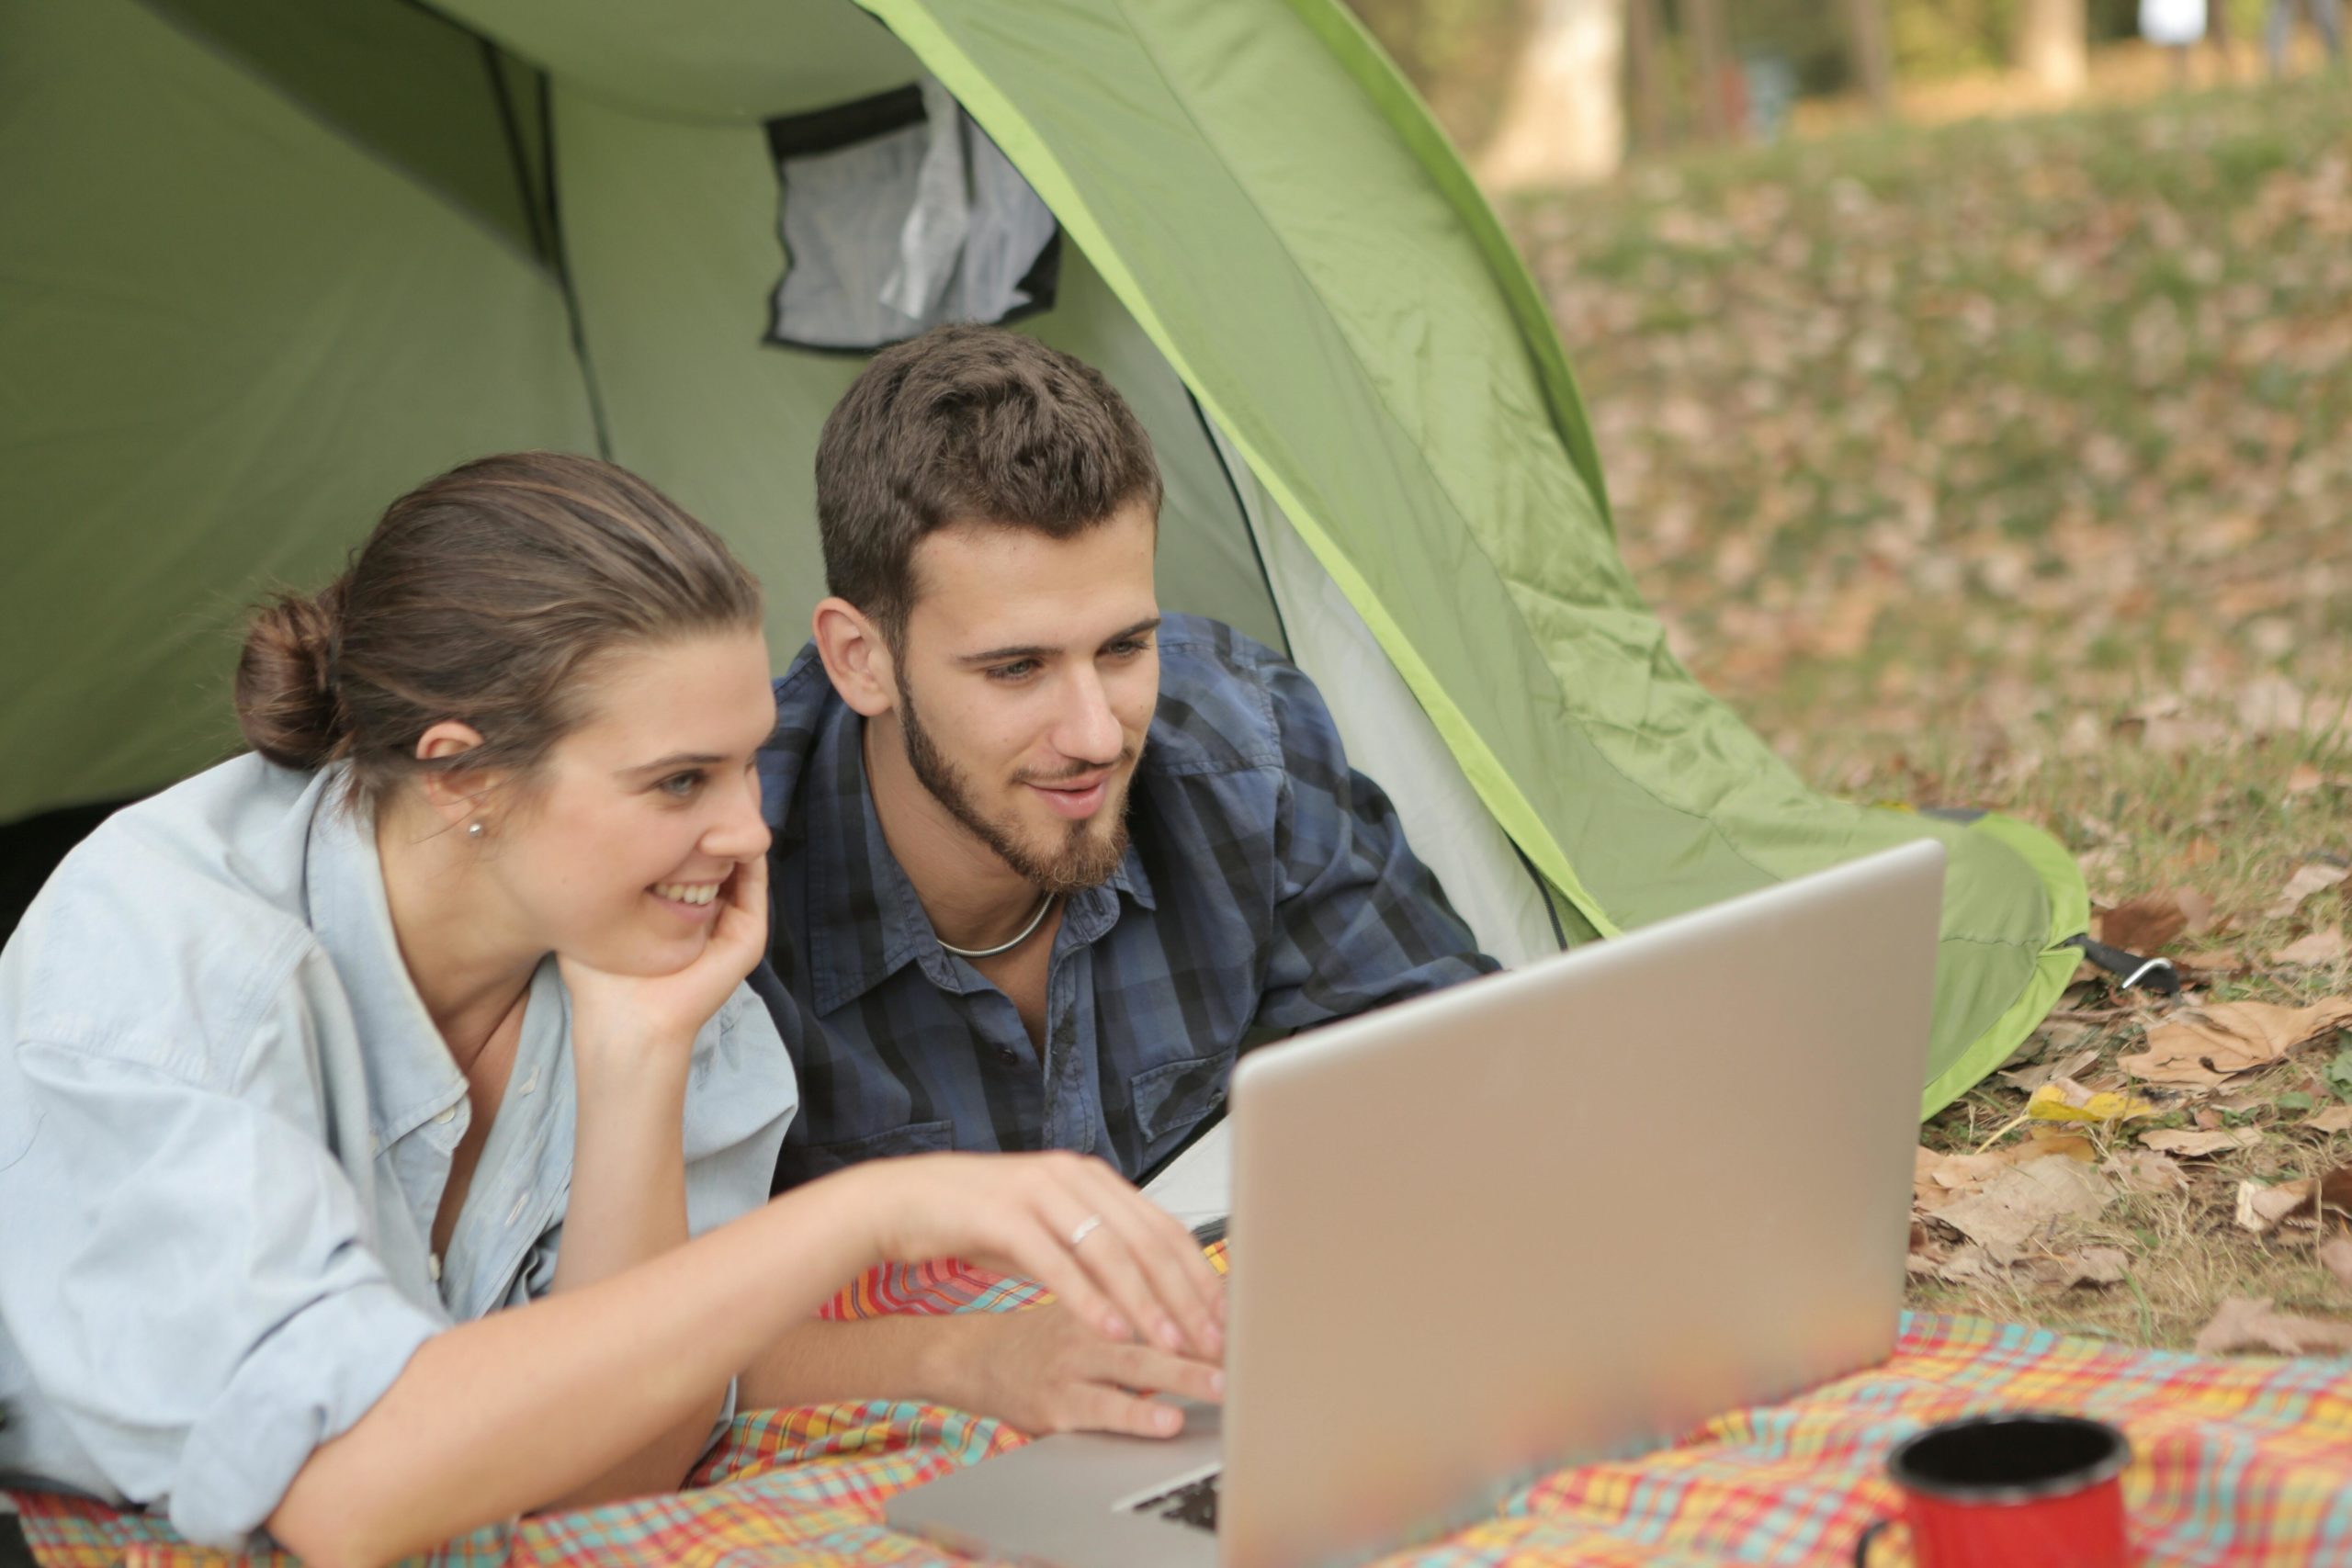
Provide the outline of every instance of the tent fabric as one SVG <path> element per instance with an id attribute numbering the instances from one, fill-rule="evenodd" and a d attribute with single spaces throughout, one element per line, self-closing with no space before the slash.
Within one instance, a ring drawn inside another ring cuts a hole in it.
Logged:
<path id="1" fill-rule="evenodd" d="M 45 674 L 0 694 L 0 737 L 55 766 L 0 784 L 0 818 L 158 784 L 218 751 L 233 611 L 263 580 L 320 581 L 386 498 L 435 468 L 481 451 L 535 444 L 599 450 L 646 473 L 724 533 L 768 584 L 778 650 L 797 645 L 820 585 L 808 465 L 819 425 L 858 363 L 762 342 L 783 253 L 764 122 L 936 79 L 1045 201 L 1065 236 L 1056 301 L 1021 327 L 1099 364 L 1137 407 L 1167 469 L 1162 602 L 1222 617 L 1300 658 L 1489 944 L 1515 955 L 1623 931 L 1912 837 L 1938 836 L 1951 853 L 1927 1110 L 1981 1078 L 2039 1020 L 2063 987 L 2087 912 L 2079 874 L 2057 845 L 2022 824 L 1863 809 L 1817 795 L 1678 664 L 1619 558 L 1598 456 L 1555 330 L 1501 229 L 1413 94 L 1335 0 L 0 0 L 0 209 L 32 217 L 0 275 L 0 394 L 26 413 L 0 434 L 0 507 L 55 523 L 10 548 L 11 666 Z"/>

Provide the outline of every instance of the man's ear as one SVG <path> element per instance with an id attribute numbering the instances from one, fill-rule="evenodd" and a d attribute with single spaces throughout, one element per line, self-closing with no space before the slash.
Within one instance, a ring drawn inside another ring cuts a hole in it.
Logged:
<path id="1" fill-rule="evenodd" d="M 429 808 L 450 829 L 463 830 L 469 822 L 482 818 L 485 799 L 495 781 L 487 770 L 447 766 L 447 762 L 481 747 L 484 737 L 471 726 L 449 719 L 431 725 L 420 737 L 413 754 L 419 761 L 446 764 L 421 770 L 417 776 L 421 793 Z"/>
<path id="2" fill-rule="evenodd" d="M 812 614 L 812 635 L 831 682 L 843 702 L 864 717 L 874 718 L 895 708 L 897 686 L 893 658 L 886 639 L 871 618 L 847 601 L 836 596 L 821 600 Z"/>

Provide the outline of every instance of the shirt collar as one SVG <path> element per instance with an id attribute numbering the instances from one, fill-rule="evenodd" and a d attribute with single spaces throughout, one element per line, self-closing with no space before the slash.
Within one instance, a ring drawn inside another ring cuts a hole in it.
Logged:
<path id="1" fill-rule="evenodd" d="M 863 758 L 864 718 L 836 698 L 822 723 L 800 780 L 809 862 L 807 944 L 818 1011 L 827 1015 L 854 1001 L 912 962 L 941 989 L 963 995 L 989 985 L 970 965 L 945 953 L 907 874 L 889 849 L 872 796 Z M 1096 941 L 1117 921 L 1121 893 L 1147 910 L 1155 908 L 1154 894 L 1133 842 L 1109 881 L 1069 898 L 1056 950 Z"/>
<path id="2" fill-rule="evenodd" d="M 352 1013 L 368 1079 L 375 1134 L 386 1145 L 466 1098 L 467 1086 L 411 980 L 394 935 L 369 812 L 356 803 L 344 804 L 347 779 L 336 778 L 322 790 L 310 831 L 304 877 L 312 931 L 329 956 Z"/>

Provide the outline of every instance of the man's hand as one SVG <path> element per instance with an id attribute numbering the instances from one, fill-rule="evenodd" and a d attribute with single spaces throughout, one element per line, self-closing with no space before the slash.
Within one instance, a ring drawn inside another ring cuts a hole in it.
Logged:
<path id="1" fill-rule="evenodd" d="M 1224 1376 L 1216 1365 L 1135 1343 L 1112 1343 L 1055 1303 L 1013 1313 L 965 1314 L 941 1323 L 954 1327 L 937 1348 L 942 1360 L 933 1382 L 948 1404 L 995 1417 L 1029 1435 L 1084 1429 L 1160 1438 L 1182 1430 L 1182 1414 L 1174 1404 L 1133 1391 L 1156 1391 L 1205 1402 L 1221 1402 Z"/>

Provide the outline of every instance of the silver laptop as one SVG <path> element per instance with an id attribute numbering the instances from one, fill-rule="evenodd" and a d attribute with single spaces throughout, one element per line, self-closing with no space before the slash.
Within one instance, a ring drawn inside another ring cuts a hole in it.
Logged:
<path id="1" fill-rule="evenodd" d="M 1052 1437 L 897 1496 L 888 1521 L 976 1554 L 1080 1568 L 1186 1564 L 1278 1568 L 1360 1560 L 1463 1524 L 1545 1470 L 1657 1446 L 1721 1411 L 1779 1398 L 1883 1359 L 1892 1348 L 1902 1295 L 1912 1164 L 1931 1006 L 1944 853 L 1924 840 L 1253 1052 L 1234 1074 L 1227 1404 L 1188 1408 L 1186 1433 L 1170 1441 L 1083 1435 Z"/>

